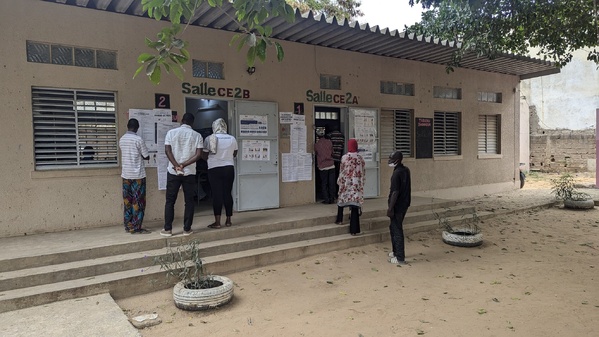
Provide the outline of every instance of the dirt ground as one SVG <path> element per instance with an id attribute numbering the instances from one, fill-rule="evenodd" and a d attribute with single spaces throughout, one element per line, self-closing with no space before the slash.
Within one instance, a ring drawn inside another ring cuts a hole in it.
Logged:
<path id="1" fill-rule="evenodd" d="M 400 267 L 387 263 L 390 242 L 334 252 L 290 262 L 228 275 L 235 283 L 235 294 L 232 303 L 216 310 L 204 312 L 188 312 L 177 309 L 172 302 L 172 289 L 117 301 L 128 317 L 155 312 L 162 318 L 163 324 L 140 331 L 144 337 L 216 336 L 444 336 L 597 336 L 599 329 L 599 250 L 599 210 L 573 211 L 555 208 L 527 211 L 486 220 L 482 224 L 484 245 L 474 248 L 458 248 L 441 243 L 440 232 L 418 233 L 407 238 L 406 249 L 409 265 Z M 530 174 L 522 190 L 462 201 L 476 205 L 479 210 L 511 209 L 538 200 L 552 200 L 548 175 Z M 594 186 L 595 177 L 587 174 L 576 176 L 582 190 L 599 199 L 599 190 L 588 188 Z"/>

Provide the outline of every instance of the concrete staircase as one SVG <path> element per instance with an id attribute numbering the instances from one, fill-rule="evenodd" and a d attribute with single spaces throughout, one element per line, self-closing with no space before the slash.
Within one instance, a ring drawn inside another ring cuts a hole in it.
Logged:
<path id="1" fill-rule="evenodd" d="M 58 250 L 34 256 L 25 256 L 0 259 L 0 312 L 4 312 L 69 299 L 109 292 L 115 299 L 133 296 L 171 287 L 176 280 L 167 280 L 164 272 L 154 264 L 154 258 L 166 253 L 168 245 L 183 244 L 192 240 L 200 240 L 207 273 L 224 275 L 257 267 L 300 259 L 312 255 L 385 241 L 389 239 L 388 220 L 383 207 L 362 213 L 361 228 L 364 234 L 360 236 L 349 236 L 347 225 L 340 226 L 332 223 L 333 216 L 310 216 L 309 212 L 301 220 L 282 221 L 265 219 L 259 223 L 232 227 L 219 230 L 202 231 L 187 237 L 175 236 L 167 239 L 151 233 L 139 241 L 81 247 L 69 250 Z M 438 202 L 412 206 L 404 222 L 405 235 L 439 228 L 437 217 L 447 218 L 451 222 L 463 221 L 476 212 L 473 206 L 456 206 L 452 201 L 436 201 Z M 483 219 L 494 214 L 478 212 L 477 216 Z"/>

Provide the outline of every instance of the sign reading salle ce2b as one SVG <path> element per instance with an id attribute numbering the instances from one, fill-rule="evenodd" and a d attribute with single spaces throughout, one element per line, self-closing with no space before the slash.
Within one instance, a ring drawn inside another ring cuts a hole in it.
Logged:
<path id="1" fill-rule="evenodd" d="M 237 98 L 250 99 L 250 92 L 248 89 L 244 89 L 237 87 L 234 88 L 216 87 L 209 86 L 207 82 L 203 82 L 198 85 L 193 85 L 187 82 L 183 82 L 181 85 L 183 95 L 184 94 L 189 94 L 207 96 L 213 96 L 233 98 Z"/>

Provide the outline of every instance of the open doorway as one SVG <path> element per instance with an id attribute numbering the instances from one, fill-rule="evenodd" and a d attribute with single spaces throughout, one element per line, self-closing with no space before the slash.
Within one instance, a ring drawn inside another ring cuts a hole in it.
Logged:
<path id="1" fill-rule="evenodd" d="M 192 127 L 196 132 L 200 133 L 203 139 L 212 134 L 212 122 L 219 118 L 223 118 L 230 126 L 229 109 L 229 103 L 228 101 L 188 97 L 185 100 L 185 111 L 194 114 L 195 119 Z M 208 168 L 206 160 L 200 159 L 196 164 L 196 192 L 195 199 L 197 203 L 195 209 L 196 213 L 207 213 L 212 211 L 212 206 L 211 187 L 208 178 Z"/>
<path id="2" fill-rule="evenodd" d="M 315 118 L 314 124 L 315 128 L 314 142 L 315 142 L 326 134 L 328 134 L 334 130 L 338 130 L 343 132 L 342 123 L 342 108 L 336 107 L 330 107 L 316 106 L 314 114 Z M 320 202 L 326 198 L 322 194 L 322 183 L 319 171 L 317 167 L 314 181 L 315 185 L 315 201 Z M 335 178 L 338 176 L 338 165 L 334 165 L 336 166 Z M 337 188 L 336 182 L 335 187 Z"/>

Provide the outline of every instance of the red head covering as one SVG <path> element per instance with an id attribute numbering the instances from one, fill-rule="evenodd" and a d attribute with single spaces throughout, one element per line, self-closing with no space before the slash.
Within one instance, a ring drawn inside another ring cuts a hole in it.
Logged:
<path id="1" fill-rule="evenodd" d="M 348 140 L 348 152 L 354 152 L 354 153 L 358 152 L 358 144 L 356 140 L 356 139 L 352 139 L 354 138 Z"/>

